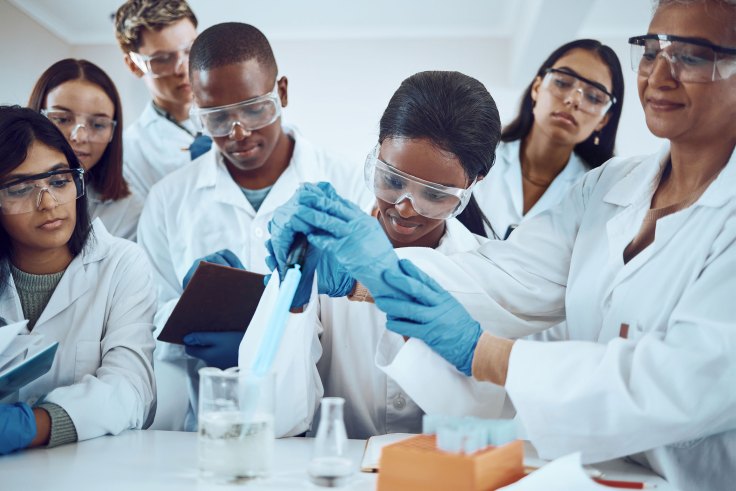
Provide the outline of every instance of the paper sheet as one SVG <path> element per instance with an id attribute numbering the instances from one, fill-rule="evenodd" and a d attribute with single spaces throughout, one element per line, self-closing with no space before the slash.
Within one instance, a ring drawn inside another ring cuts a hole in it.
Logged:
<path id="1" fill-rule="evenodd" d="M 546 491 L 593 491 L 610 490 L 611 488 L 597 483 L 588 476 L 581 464 L 581 454 L 577 452 L 552 461 L 514 484 L 502 488 L 498 491 L 536 491 L 542 489 Z"/>
<path id="2" fill-rule="evenodd" d="M 382 448 L 387 445 L 392 444 L 405 439 L 416 436 L 416 434 L 406 433 L 391 433 L 393 434 L 378 435 L 370 437 L 367 441 L 360 467 L 362 472 L 377 472 L 379 469 L 379 464 Z"/>

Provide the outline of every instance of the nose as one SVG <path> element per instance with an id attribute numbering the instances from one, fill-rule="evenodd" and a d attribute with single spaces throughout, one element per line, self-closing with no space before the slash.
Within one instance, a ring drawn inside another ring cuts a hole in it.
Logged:
<path id="1" fill-rule="evenodd" d="M 405 196 L 402 200 L 395 204 L 394 207 L 397 211 L 400 217 L 405 218 L 410 218 L 418 215 L 412 204 L 410 196 Z"/>
<path id="2" fill-rule="evenodd" d="M 570 90 L 565 98 L 565 104 L 570 104 L 576 109 L 578 108 L 582 100 L 583 96 L 583 89 L 579 87 L 575 87 Z"/>
<path id="3" fill-rule="evenodd" d="M 70 140 L 74 142 L 86 142 L 88 138 L 88 131 L 85 124 L 80 123 L 74 126 L 70 134 Z M 84 128 L 84 132 L 80 131 Z"/>
<path id="4" fill-rule="evenodd" d="M 231 140 L 240 141 L 248 137 L 252 134 L 252 131 L 246 129 L 240 122 L 237 121 L 232 123 L 232 127 L 230 132 L 228 136 Z"/>
<path id="5" fill-rule="evenodd" d="M 45 210 L 52 209 L 58 206 L 58 201 L 53 195 L 48 188 L 44 187 L 38 190 L 37 209 L 40 211 Z"/>
<path id="6" fill-rule="evenodd" d="M 175 75 L 186 75 L 188 72 L 188 58 L 189 58 L 188 54 L 180 53 L 177 57 L 177 63 L 175 69 Z"/>
<path id="7" fill-rule="evenodd" d="M 656 57 L 650 73 L 648 77 L 648 83 L 659 88 L 676 86 L 677 80 L 674 60 L 672 60 L 669 54 L 665 51 L 661 51 Z"/>

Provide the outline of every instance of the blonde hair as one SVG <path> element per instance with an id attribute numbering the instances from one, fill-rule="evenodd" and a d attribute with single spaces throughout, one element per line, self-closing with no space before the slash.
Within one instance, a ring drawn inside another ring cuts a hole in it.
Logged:
<path id="1" fill-rule="evenodd" d="M 158 31 L 183 19 L 189 19 L 196 28 L 198 20 L 185 0 L 128 0 L 119 7 L 115 15 L 115 34 L 119 45 L 124 53 L 135 52 L 140 48 L 142 34 L 144 30 Z"/>

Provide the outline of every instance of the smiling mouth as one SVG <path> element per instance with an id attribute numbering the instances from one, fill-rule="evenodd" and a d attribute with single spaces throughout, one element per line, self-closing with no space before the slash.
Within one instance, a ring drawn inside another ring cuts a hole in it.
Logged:
<path id="1" fill-rule="evenodd" d="M 411 222 L 407 221 L 395 216 L 396 215 L 387 214 L 387 217 L 390 223 L 392 228 L 398 233 L 402 235 L 409 235 L 414 233 L 421 225 L 421 224 Z"/>

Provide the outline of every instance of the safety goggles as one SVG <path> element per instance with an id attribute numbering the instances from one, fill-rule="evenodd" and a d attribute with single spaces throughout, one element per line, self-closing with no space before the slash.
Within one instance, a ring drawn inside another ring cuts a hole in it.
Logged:
<path id="1" fill-rule="evenodd" d="M 405 173 L 386 163 L 378 158 L 380 146 L 378 145 L 367 156 L 364 169 L 364 178 L 368 187 L 378 199 L 395 205 L 408 198 L 415 211 L 426 218 L 435 219 L 448 219 L 456 216 L 462 212 L 470 199 L 476 181 L 474 180 L 467 189 L 450 187 L 424 180 Z"/>
<path id="2" fill-rule="evenodd" d="M 252 99 L 228 105 L 210 108 L 200 108 L 193 104 L 190 109 L 190 118 L 193 122 L 197 130 L 212 137 L 222 137 L 230 135 L 237 125 L 247 131 L 253 131 L 269 125 L 275 122 L 281 114 L 281 103 L 277 86 L 272 92 Z"/>
<path id="3" fill-rule="evenodd" d="M 81 140 L 85 135 L 88 141 L 98 143 L 106 143 L 111 141 L 113 137 L 113 131 L 117 123 L 116 121 L 108 117 L 82 114 L 78 114 L 73 112 L 60 110 L 49 110 L 45 109 L 40 112 L 56 125 L 62 132 L 68 140 L 76 139 Z M 84 129 L 84 135 L 80 132 Z"/>
<path id="4" fill-rule="evenodd" d="M 0 184 L 0 211 L 6 215 L 11 215 L 27 213 L 39 209 L 44 191 L 60 206 L 75 200 L 84 195 L 85 189 L 83 176 L 85 171 L 81 168 L 54 170 L 39 174 L 16 179 L 6 183 Z"/>
<path id="5" fill-rule="evenodd" d="M 558 99 L 565 100 L 570 97 L 578 96 L 578 109 L 589 114 L 596 115 L 603 115 L 616 101 L 615 97 L 604 88 L 601 84 L 587 79 L 579 75 L 563 69 L 547 68 L 544 72 L 544 77 L 542 83 L 542 87 L 547 90 Z"/>
<path id="6" fill-rule="evenodd" d="M 672 78 L 681 82 L 703 83 L 726 79 L 736 74 L 736 47 L 726 47 L 715 45 L 703 40 L 664 34 L 648 34 L 629 38 L 632 70 L 640 76 L 647 77 L 651 75 L 660 56 L 668 62 Z"/>
<path id="7" fill-rule="evenodd" d="M 134 64 L 147 75 L 153 78 L 157 78 L 172 75 L 180 71 L 182 65 L 186 71 L 192 42 L 191 42 L 173 51 L 164 52 L 160 52 L 153 55 L 145 55 L 134 52 L 129 52 L 129 55 Z"/>

